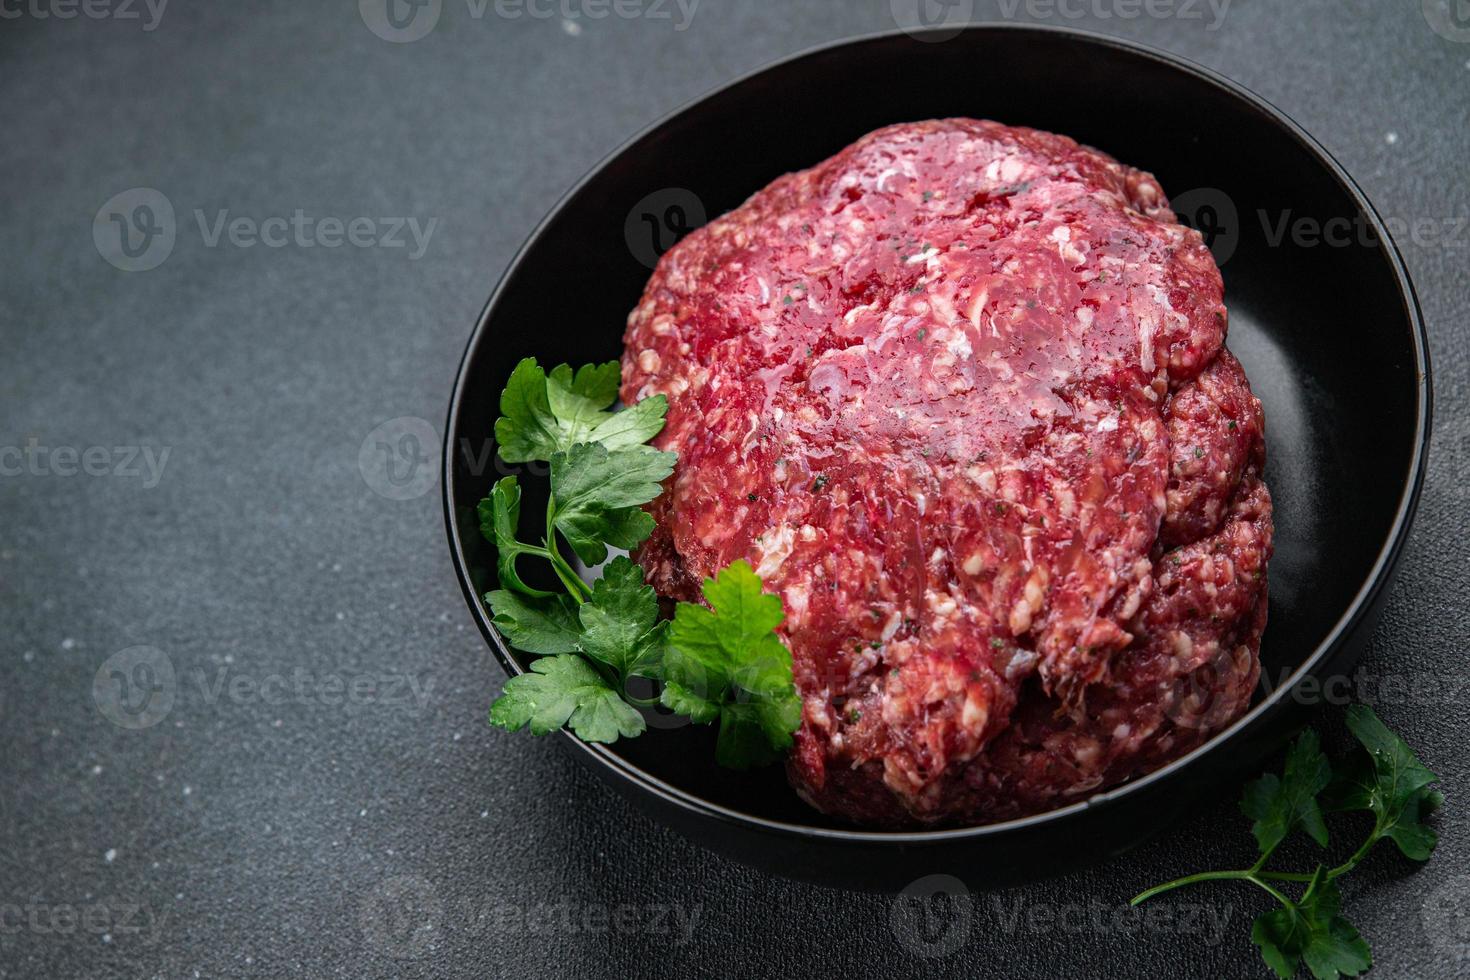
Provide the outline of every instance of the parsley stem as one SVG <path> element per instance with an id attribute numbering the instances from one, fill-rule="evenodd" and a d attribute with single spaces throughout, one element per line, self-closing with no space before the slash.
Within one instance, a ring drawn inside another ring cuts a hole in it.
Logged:
<path id="1" fill-rule="evenodd" d="M 1307 873 L 1258 871 L 1255 876 L 1266 880 L 1300 882 L 1310 882 L 1314 875 Z"/>
<path id="2" fill-rule="evenodd" d="M 1373 848 L 1380 838 L 1382 830 L 1376 824 L 1374 829 L 1356 852 L 1340 865 L 1328 871 L 1325 877 L 1329 880 L 1346 873 L 1354 868 L 1367 854 Z"/>
<path id="3" fill-rule="evenodd" d="M 1267 885 L 1266 881 L 1310 882 L 1315 875 L 1306 873 L 1280 872 L 1263 870 L 1262 866 L 1269 855 L 1269 851 L 1252 868 L 1241 870 L 1204 872 L 1184 877 L 1153 887 L 1133 898 L 1129 904 L 1135 906 L 1161 893 L 1185 885 L 1208 880 L 1243 880 L 1250 881 L 1269 891 L 1287 906 L 1291 904 L 1279 892 Z M 1375 845 L 1379 838 L 1379 833 L 1376 829 L 1351 857 L 1325 874 L 1324 879 L 1329 880 L 1351 871 Z"/>
<path id="4" fill-rule="evenodd" d="M 552 538 L 547 539 L 547 556 L 550 561 L 555 572 L 574 600 L 580 605 L 590 597 L 591 593 L 588 587 L 560 554 Z"/>
<path id="5" fill-rule="evenodd" d="M 1283 894 L 1264 880 L 1266 878 L 1297 881 L 1311 881 L 1312 875 L 1281 874 L 1268 872 L 1261 872 L 1257 869 L 1202 872 L 1179 878 L 1151 888 L 1130 899 L 1130 906 L 1136 906 L 1147 900 L 1160 894 L 1182 886 L 1210 880 L 1238 880 L 1251 882 L 1269 893 L 1287 908 L 1294 908 L 1294 904 Z"/>
<path id="6" fill-rule="evenodd" d="M 548 553 L 554 571 L 573 599 L 580 605 L 585 601 L 585 586 L 560 557 L 552 551 Z"/>
<path id="7" fill-rule="evenodd" d="M 1296 907 L 1294 903 L 1281 892 L 1254 875 L 1250 875 L 1246 879 L 1257 885 L 1270 894 L 1286 909 L 1294 911 Z"/>
<path id="8" fill-rule="evenodd" d="M 576 602 L 580 605 L 591 596 L 591 591 L 561 555 L 556 543 L 555 523 L 556 507 L 554 495 L 550 495 L 547 502 L 546 533 L 544 543 L 547 555 L 558 577 Z"/>
<path id="9" fill-rule="evenodd" d="M 1359 864 L 1380 838 L 1380 832 L 1375 829 L 1358 849 L 1341 864 L 1327 871 L 1323 878 L 1330 880 L 1347 873 Z M 1250 871 L 1261 879 L 1300 882 L 1310 882 L 1314 876 L 1307 873 L 1278 872 L 1261 870 L 1259 861 L 1257 866 Z"/>
<path id="10" fill-rule="evenodd" d="M 1252 876 L 1252 872 L 1247 870 L 1232 870 L 1228 871 L 1220 871 L 1202 872 L 1179 878 L 1150 888 L 1131 899 L 1130 906 L 1136 906 L 1147 900 L 1160 894 L 1182 886 L 1210 880 L 1243 880 Z"/>

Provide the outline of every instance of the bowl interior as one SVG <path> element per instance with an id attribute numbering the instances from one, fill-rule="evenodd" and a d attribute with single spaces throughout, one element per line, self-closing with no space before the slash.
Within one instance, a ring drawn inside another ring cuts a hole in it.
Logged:
<path id="1" fill-rule="evenodd" d="M 1026 29 L 972 29 L 939 44 L 897 34 L 825 49 L 751 76 L 679 113 L 630 144 L 581 183 L 532 239 L 493 299 L 464 364 L 460 400 L 450 419 L 452 525 L 479 593 L 494 587 L 493 552 L 481 539 L 473 508 L 504 470 L 489 462 L 499 392 L 517 360 L 534 355 L 545 365 L 607 360 L 620 356 L 623 325 L 651 271 L 635 252 L 647 255 L 657 226 L 679 223 L 666 207 L 695 198 L 710 217 L 728 211 L 783 172 L 812 166 L 876 127 L 947 115 L 986 118 L 1063 133 L 1155 174 L 1184 216 L 1210 235 L 1224 274 L 1231 325 L 1229 339 L 1265 406 L 1268 440 L 1267 478 L 1276 503 L 1276 552 L 1271 568 L 1270 620 L 1263 644 L 1263 697 L 1301 666 L 1328 636 L 1371 574 L 1391 531 L 1416 458 L 1419 381 L 1413 322 L 1388 249 L 1361 229 L 1375 225 L 1331 166 L 1268 111 L 1201 73 L 1137 49 L 1067 32 Z M 649 734 L 611 749 L 638 768 L 704 800 L 757 817 L 810 826 L 834 826 L 795 798 L 779 769 L 734 775 L 713 764 L 713 733 L 705 728 L 669 731 L 667 721 L 652 717 Z M 543 480 L 525 478 L 527 515 L 544 506 Z M 1334 229 L 1331 243 L 1312 237 L 1313 227 Z"/>

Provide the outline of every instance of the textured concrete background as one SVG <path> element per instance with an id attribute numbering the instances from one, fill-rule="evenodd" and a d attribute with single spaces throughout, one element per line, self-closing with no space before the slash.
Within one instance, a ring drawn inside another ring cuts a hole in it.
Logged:
<path id="1" fill-rule="evenodd" d="M 820 42 L 895 26 L 890 3 L 770 2 L 635 3 L 599 20 L 591 0 L 528 8 L 446 0 L 426 37 L 398 44 L 377 3 L 240 3 L 91 1 L 91 16 L 58 0 L 0 2 L 0 453 L 0 678 L 0 977 L 730 976 L 1263 976 L 1247 934 L 1261 896 L 1228 886 L 1178 893 L 1171 921 L 1114 915 L 1136 889 L 1186 871 L 1248 862 L 1252 845 L 1229 786 L 1152 844 L 1104 866 L 938 911 L 928 933 L 906 931 L 890 900 L 779 881 L 726 862 L 632 812 L 553 743 L 490 731 L 483 716 L 502 679 L 465 610 L 447 555 L 437 489 L 410 471 L 385 472 L 376 444 L 433 454 L 432 434 L 396 418 L 440 419 L 472 321 L 514 250 L 561 191 L 629 133 L 688 99 L 760 64 Z M 1436 858 L 1418 873 L 1385 851 L 1346 881 L 1348 914 L 1374 945 L 1378 977 L 1463 976 L 1470 953 L 1470 823 L 1465 817 L 1470 696 L 1451 680 L 1465 674 L 1466 484 L 1470 471 L 1467 151 L 1470 139 L 1470 20 L 1445 19 L 1439 0 L 1249 0 L 1121 20 L 1111 0 L 1053 5 L 974 0 L 973 19 L 1064 23 L 1146 40 L 1220 70 L 1284 108 L 1341 159 L 1384 213 L 1440 229 L 1402 242 L 1433 336 L 1438 405 L 1430 481 L 1400 575 L 1365 666 L 1377 675 L 1433 681 L 1429 696 L 1378 695 L 1378 711 L 1417 746 L 1450 795 Z M 121 254 L 113 214 L 134 228 L 135 255 Z M 243 246 L 254 229 L 282 246 Z M 1322 723 L 1340 741 L 1338 711 Z"/>

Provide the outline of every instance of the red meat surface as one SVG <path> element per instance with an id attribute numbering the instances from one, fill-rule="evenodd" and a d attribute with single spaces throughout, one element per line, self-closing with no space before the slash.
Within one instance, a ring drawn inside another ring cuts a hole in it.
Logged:
<path id="1" fill-rule="evenodd" d="M 650 508 L 658 528 L 637 556 L 661 595 L 697 601 L 702 579 L 744 557 L 782 599 L 804 717 L 787 765 L 792 786 L 818 810 L 867 826 L 891 827 L 975 824 L 1064 805 L 1159 766 L 1203 742 L 1246 709 L 1258 676 L 1272 530 L 1260 404 L 1228 349 L 1221 275 L 1197 232 L 1178 224 L 1154 178 L 1060 135 L 957 118 L 879 129 L 815 168 L 781 177 L 745 204 L 690 235 L 664 256 L 627 324 L 623 400 L 666 394 L 671 407 L 657 446 L 680 453 L 668 490 Z"/>

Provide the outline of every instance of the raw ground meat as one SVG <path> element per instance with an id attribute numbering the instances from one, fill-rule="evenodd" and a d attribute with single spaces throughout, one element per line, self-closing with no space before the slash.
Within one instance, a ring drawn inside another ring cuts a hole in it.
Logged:
<path id="1" fill-rule="evenodd" d="M 665 393 L 671 406 L 658 446 L 681 454 L 668 490 L 651 507 L 658 529 L 637 555 L 661 595 L 696 601 L 701 579 L 744 557 L 782 599 L 804 717 L 787 765 L 792 786 L 818 810 L 870 827 L 974 824 L 1061 806 L 1164 764 L 1205 740 L 1245 710 L 1258 676 L 1272 531 L 1260 405 L 1225 341 L 1222 277 L 1197 232 L 1178 224 L 1154 178 L 1060 135 L 954 118 L 883 128 L 810 170 L 781 177 L 742 206 L 690 235 L 663 258 L 627 324 L 623 400 Z"/>

